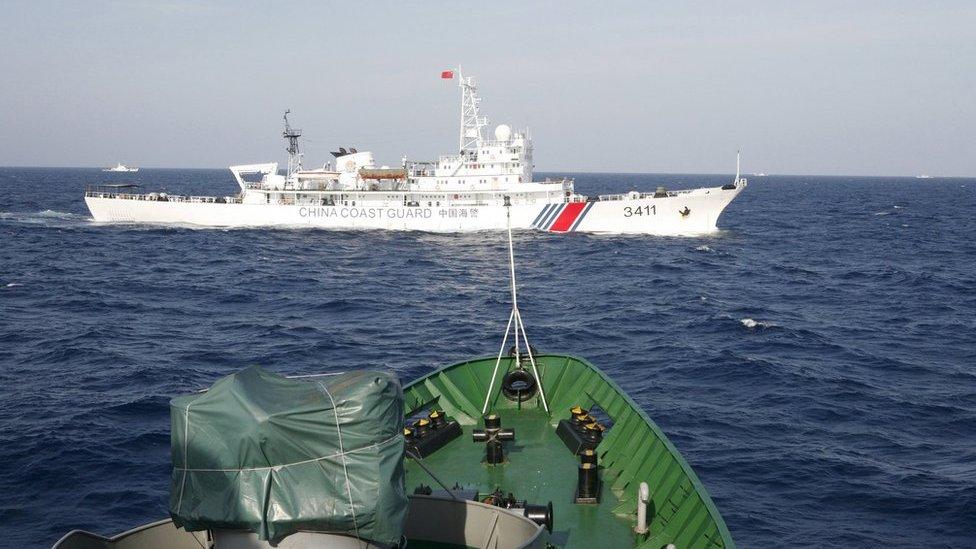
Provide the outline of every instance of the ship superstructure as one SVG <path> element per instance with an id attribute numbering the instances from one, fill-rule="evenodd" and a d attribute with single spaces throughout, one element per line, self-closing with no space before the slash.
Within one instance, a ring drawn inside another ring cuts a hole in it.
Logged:
<path id="1" fill-rule="evenodd" d="M 212 226 L 310 226 L 339 229 L 379 229 L 451 232 L 505 229 L 506 221 L 505 200 L 510 201 L 513 227 L 565 232 L 651 233 L 656 234 L 699 234 L 714 231 L 721 211 L 747 184 L 738 174 L 730 184 L 720 187 L 675 191 L 664 190 L 592 197 L 576 194 L 572 179 L 533 181 L 533 145 L 528 133 L 500 123 L 487 137 L 488 118 L 481 116 L 475 79 L 457 72 L 461 98 L 461 115 L 457 153 L 429 161 L 401 160 L 399 166 L 377 165 L 371 152 L 343 146 L 332 152 L 333 161 L 318 169 L 304 169 L 299 143 L 301 130 L 291 127 L 286 110 L 283 136 L 288 143 L 288 165 L 283 175 L 277 163 L 239 165 L 229 167 L 241 190 L 235 197 L 177 196 L 160 193 L 127 194 L 92 186 L 85 198 L 95 220 L 143 223 L 182 223 Z M 445 71 L 441 76 L 454 79 L 455 71 Z"/>

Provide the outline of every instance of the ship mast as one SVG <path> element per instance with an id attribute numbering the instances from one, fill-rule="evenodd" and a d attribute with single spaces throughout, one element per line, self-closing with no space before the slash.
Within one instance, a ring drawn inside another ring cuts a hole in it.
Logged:
<path id="1" fill-rule="evenodd" d="M 458 67 L 459 85 L 461 89 L 461 120 L 459 140 L 459 151 L 462 155 L 466 151 L 475 151 L 483 140 L 482 130 L 488 123 L 488 118 L 479 116 L 479 104 L 481 99 L 477 94 L 477 87 L 473 77 L 464 77 Z"/>
<path id="2" fill-rule="evenodd" d="M 282 135 L 288 142 L 287 152 L 289 153 L 288 160 L 287 177 L 291 178 L 294 173 L 302 169 L 302 154 L 299 148 L 299 138 L 303 132 L 299 129 L 291 128 L 287 116 L 290 112 L 290 108 L 284 112 L 284 130 Z"/>

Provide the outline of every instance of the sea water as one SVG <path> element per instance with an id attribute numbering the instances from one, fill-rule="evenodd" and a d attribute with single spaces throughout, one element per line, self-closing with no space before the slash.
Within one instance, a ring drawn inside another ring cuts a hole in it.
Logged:
<path id="1" fill-rule="evenodd" d="M 532 344 L 540 350 L 581 355 L 607 371 L 662 428 L 700 476 L 741 547 L 972 547 L 976 535 L 976 179 L 789 177 L 757 177 L 720 219 L 720 233 L 700 239 L 516 232 L 515 239 L 522 312 Z M 134 174 L 107 174 L 96 170 L 0 169 L 0 501 L 0 547 L 47 547 L 73 527 L 109 535 L 166 516 L 170 473 L 168 400 L 253 363 L 287 375 L 389 367 L 407 381 L 455 360 L 497 353 L 509 310 L 506 245 L 503 233 L 443 234 L 98 225 L 91 221 L 82 199 L 86 183 L 138 183 L 147 191 L 224 195 L 236 192 L 230 173 L 222 170 L 142 170 Z M 574 177 L 584 194 L 725 184 L 730 176 L 543 174 Z"/>

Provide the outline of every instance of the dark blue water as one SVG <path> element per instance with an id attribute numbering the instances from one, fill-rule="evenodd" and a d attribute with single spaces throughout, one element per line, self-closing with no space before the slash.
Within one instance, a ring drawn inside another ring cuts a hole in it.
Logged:
<path id="1" fill-rule="evenodd" d="M 607 371 L 660 425 L 699 473 L 741 547 L 973 547 L 976 537 L 976 180 L 758 177 L 720 220 L 721 234 L 695 239 L 517 233 L 522 312 L 537 348 L 585 356 Z M 254 362 L 287 374 L 388 366 L 408 380 L 456 359 L 495 353 L 508 314 L 503 234 L 446 235 L 295 230 L 210 230 L 92 225 L 81 198 L 85 182 L 138 180 L 174 192 L 234 192 L 229 172 L 148 170 L 124 176 L 90 170 L 1 169 L 0 179 L 0 546 L 45 547 L 73 527 L 109 534 L 166 516 L 169 473 L 168 399 Z M 586 193 L 727 182 L 727 177 L 577 174 L 577 187 Z"/>

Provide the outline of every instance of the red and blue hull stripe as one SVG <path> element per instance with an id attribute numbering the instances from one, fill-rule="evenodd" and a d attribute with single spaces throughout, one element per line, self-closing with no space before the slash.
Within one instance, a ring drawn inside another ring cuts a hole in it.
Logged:
<path id="1" fill-rule="evenodd" d="M 570 202 L 559 204 L 551 204 L 544 206 L 532 223 L 532 227 L 553 232 L 574 232 L 593 206 L 594 202 Z"/>

